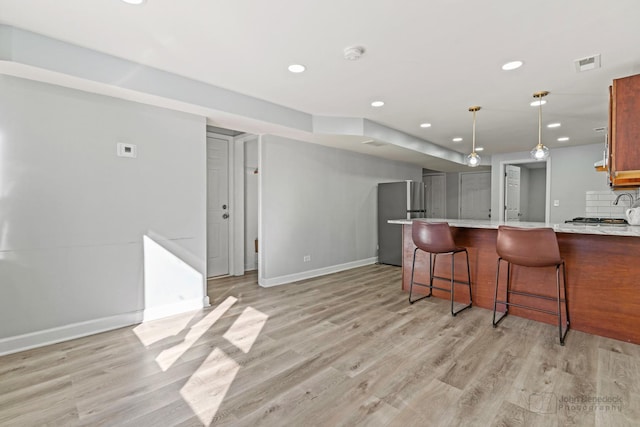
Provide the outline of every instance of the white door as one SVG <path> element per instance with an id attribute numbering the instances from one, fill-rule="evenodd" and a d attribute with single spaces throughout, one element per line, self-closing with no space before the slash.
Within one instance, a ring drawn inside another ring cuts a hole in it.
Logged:
<path id="1" fill-rule="evenodd" d="M 446 214 L 446 179 L 444 174 L 435 174 L 431 175 L 423 175 L 423 181 L 425 185 L 426 218 L 444 218 Z"/>
<path id="2" fill-rule="evenodd" d="M 505 221 L 520 221 L 520 167 L 512 165 L 506 165 L 505 172 Z"/>
<path id="3" fill-rule="evenodd" d="M 460 173 L 460 219 L 480 219 L 487 220 L 491 218 L 491 213 L 490 209 L 491 203 L 491 172 L 474 172 L 470 173 Z"/>
<path id="4" fill-rule="evenodd" d="M 207 252 L 208 256 L 207 263 L 207 277 L 225 275 L 229 273 L 229 202 L 228 179 L 228 160 L 229 140 L 208 136 L 207 141 Z"/>

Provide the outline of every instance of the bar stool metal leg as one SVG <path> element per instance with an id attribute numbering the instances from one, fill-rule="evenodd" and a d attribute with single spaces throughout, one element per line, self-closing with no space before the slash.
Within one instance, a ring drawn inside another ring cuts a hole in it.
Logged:
<path id="1" fill-rule="evenodd" d="M 411 274 L 410 289 L 409 300 L 410 304 L 416 303 L 415 302 L 431 296 L 431 288 L 428 295 L 412 300 L 412 290 L 414 283 L 415 262 L 416 258 L 416 253 L 418 249 L 417 246 L 414 250 L 413 257 Z M 430 262 L 431 260 L 431 255 L 430 257 Z"/>
<path id="2" fill-rule="evenodd" d="M 464 251 L 466 255 L 467 268 L 468 278 L 467 282 L 457 281 L 459 280 L 454 280 L 454 274 L 455 268 L 454 264 L 455 254 L 460 252 L 452 253 L 451 270 L 451 313 L 454 317 L 462 311 L 472 307 L 472 298 L 471 289 L 470 272 L 468 251 L 465 249 Z M 468 286 L 469 292 L 469 304 L 468 304 L 456 311 L 454 311 L 454 293 L 455 283 L 463 284 Z"/>
<path id="3" fill-rule="evenodd" d="M 564 303 L 565 308 L 566 326 L 563 334 L 562 325 L 561 297 L 560 288 L 560 276 L 559 272 L 560 268 L 560 264 L 556 268 L 557 290 L 557 308 L 558 318 L 559 338 L 561 346 L 564 346 L 564 340 L 567 333 L 569 329 L 569 318 L 567 302 L 566 289 L 566 271 L 564 267 L 564 262 L 562 263 L 563 273 Z"/>
<path id="4" fill-rule="evenodd" d="M 470 303 L 469 306 L 472 306 L 472 294 L 470 276 L 470 270 L 469 255 L 467 250 L 465 248 L 465 251 L 467 266 L 468 281 L 469 287 L 468 286 L 469 294 L 469 299 Z"/>
<path id="5" fill-rule="evenodd" d="M 507 278 L 505 300 L 503 301 L 498 300 L 498 292 L 500 272 L 500 267 L 502 258 L 498 258 L 497 266 L 496 283 L 494 298 L 493 319 L 492 324 L 495 329 L 499 323 L 508 315 L 509 294 L 510 272 L 510 263 L 507 262 Z M 496 320 L 497 305 L 498 303 L 505 304 L 505 312 Z"/>
<path id="6" fill-rule="evenodd" d="M 451 266 L 450 287 L 451 285 L 450 297 L 451 301 L 450 302 L 451 306 L 450 308 L 451 314 L 455 317 L 457 313 L 455 312 L 454 311 L 454 295 L 455 285 L 454 281 L 455 267 L 455 253 L 451 253 Z"/>
<path id="7" fill-rule="evenodd" d="M 429 261 L 430 259 L 429 270 L 430 274 L 429 281 L 429 294 L 426 296 L 430 297 L 432 295 L 433 287 L 433 282 L 435 275 L 435 268 L 437 256 L 437 254 L 433 254 L 429 253 Z"/>
<path id="8" fill-rule="evenodd" d="M 568 307 L 568 302 L 566 284 L 567 283 L 566 276 L 566 269 L 564 261 L 562 262 L 563 276 L 563 283 L 564 293 L 565 307 L 566 323 L 568 329 L 570 322 Z"/>

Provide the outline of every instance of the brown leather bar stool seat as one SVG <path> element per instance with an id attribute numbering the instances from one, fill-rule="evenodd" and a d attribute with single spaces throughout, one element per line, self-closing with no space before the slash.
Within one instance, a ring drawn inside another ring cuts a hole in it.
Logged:
<path id="1" fill-rule="evenodd" d="M 566 274 L 564 261 L 560 255 L 556 234 L 552 228 L 537 228 L 529 229 L 507 226 L 499 226 L 498 229 L 496 249 L 499 256 L 497 264 L 497 271 L 493 315 L 493 328 L 497 327 L 498 323 L 508 315 L 509 306 L 534 310 L 557 316 L 560 344 L 564 346 L 564 340 L 569 328 L 569 315 L 566 294 Z M 556 267 L 556 296 L 552 297 L 532 292 L 517 291 L 511 290 L 511 275 L 512 265 L 536 268 L 545 268 Z M 511 294 L 541 299 L 557 301 L 557 310 L 549 310 L 536 307 L 513 303 L 510 299 Z M 501 261 L 507 261 L 507 272 L 506 295 L 505 300 L 498 300 L 498 293 Z M 496 320 L 497 303 L 505 306 L 505 312 Z M 565 319 L 565 328 L 563 332 L 561 306 L 564 305 Z M 560 267 L 562 267 L 563 287 L 563 297 L 561 296 L 560 275 Z"/>
<path id="2" fill-rule="evenodd" d="M 470 277 L 469 258 L 467 248 L 456 246 L 448 223 L 444 222 L 440 223 L 429 223 L 424 221 L 414 220 L 412 223 L 412 237 L 415 247 L 413 257 L 410 287 L 409 301 L 411 304 L 422 299 L 430 297 L 433 289 L 449 292 L 451 296 L 451 313 L 454 317 L 460 312 L 472 306 L 472 298 Z M 414 282 L 414 277 L 416 253 L 419 249 L 429 254 L 429 284 L 425 284 Z M 469 294 L 469 304 L 454 312 L 454 298 L 455 284 L 462 284 L 468 286 Z M 451 276 L 448 278 L 434 275 L 437 255 L 451 255 Z M 455 264 L 455 254 L 463 252 L 466 254 L 467 270 L 467 281 L 454 280 Z M 429 293 L 423 297 L 412 300 L 412 290 L 415 283 L 416 286 L 429 287 Z M 450 281 L 450 288 L 444 288 L 433 286 L 434 279 Z"/>

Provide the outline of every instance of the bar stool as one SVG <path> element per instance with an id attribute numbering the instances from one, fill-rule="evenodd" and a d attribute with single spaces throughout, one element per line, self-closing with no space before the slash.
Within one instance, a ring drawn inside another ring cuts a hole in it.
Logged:
<path id="1" fill-rule="evenodd" d="M 566 273 L 564 261 L 560 255 L 556 234 L 552 228 L 537 228 L 529 229 L 507 226 L 499 226 L 498 230 L 496 247 L 498 255 L 496 283 L 493 314 L 493 327 L 496 328 L 498 324 L 508 313 L 509 306 L 529 309 L 555 315 L 558 319 L 560 345 L 564 345 L 564 340 L 569 328 L 569 315 L 566 296 Z M 520 266 L 537 268 L 544 267 L 556 267 L 556 285 L 557 297 L 551 297 L 528 292 L 516 291 L 511 290 L 511 264 Z M 557 312 L 511 302 L 508 297 L 512 294 L 548 300 L 557 301 Z M 503 260 L 507 262 L 507 273 L 506 296 L 505 300 L 498 300 L 498 293 L 500 270 L 500 265 Z M 497 304 L 505 304 L 505 312 L 496 321 L 496 312 Z M 560 283 L 560 267 L 562 265 L 564 298 L 561 298 Z M 563 302 L 566 320 L 564 333 L 563 334 L 561 306 Z"/>
<path id="2" fill-rule="evenodd" d="M 412 223 L 412 238 L 416 248 L 414 249 L 412 267 L 409 300 L 411 304 L 422 299 L 431 297 L 433 288 L 451 293 L 451 313 L 454 317 L 460 312 L 472 306 L 472 300 L 469 261 L 469 256 L 466 248 L 456 246 L 448 223 L 444 222 L 438 223 L 430 223 L 423 221 L 414 221 Z M 415 282 L 415 285 L 429 288 L 429 293 L 422 297 L 412 300 L 412 290 L 414 283 L 414 277 L 416 253 L 419 249 L 429 254 L 429 284 L 423 284 Z M 451 254 L 451 274 L 450 278 L 435 276 L 434 273 L 437 255 L 443 255 L 446 254 Z M 464 281 L 454 280 L 455 254 L 462 252 L 466 254 L 468 281 Z M 469 304 L 454 312 L 454 292 L 456 283 L 468 286 L 469 290 Z M 433 286 L 434 279 L 450 281 L 450 288 L 444 288 Z"/>

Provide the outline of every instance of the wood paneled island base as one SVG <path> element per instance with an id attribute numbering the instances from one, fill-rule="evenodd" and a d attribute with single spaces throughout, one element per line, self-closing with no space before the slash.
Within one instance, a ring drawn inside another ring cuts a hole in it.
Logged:
<path id="1" fill-rule="evenodd" d="M 640 344 L 640 237 L 568 233 L 557 232 L 561 255 L 565 260 L 567 272 L 567 294 L 571 329 L 629 342 Z M 497 229 L 481 228 L 451 227 L 457 245 L 467 247 L 470 257 L 473 305 L 492 310 L 493 306 L 498 256 L 496 250 Z M 553 296 L 555 292 L 555 268 L 530 268 L 513 266 L 512 290 L 526 289 L 545 295 Z M 411 266 L 414 247 L 411 235 L 411 225 L 403 224 L 403 244 L 402 289 L 408 292 L 411 276 Z M 543 313 L 510 307 L 509 314 L 557 325 L 557 317 Z M 428 283 L 428 255 L 417 251 L 415 281 L 422 283 Z M 446 278 L 450 273 L 449 256 L 439 255 L 436 264 L 436 274 Z M 456 255 L 456 278 L 466 278 L 464 255 Z M 527 304 L 555 310 L 554 302 L 528 298 Z M 456 285 L 456 301 L 464 303 L 466 295 L 462 286 Z M 499 293 L 504 296 L 506 279 L 506 268 L 502 268 Z M 448 293 L 434 290 L 434 297 L 450 298 Z M 426 293 L 426 288 L 417 287 L 417 292 Z M 491 328 L 491 318 L 487 316 L 487 326 Z M 517 302 L 519 297 L 513 294 L 512 301 Z M 436 285 L 446 287 L 447 283 L 440 283 Z M 570 331 L 566 339 L 572 339 Z M 502 312 L 504 307 L 497 307 Z"/>

